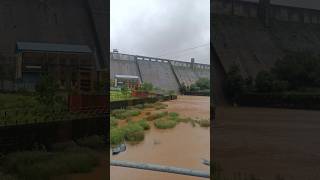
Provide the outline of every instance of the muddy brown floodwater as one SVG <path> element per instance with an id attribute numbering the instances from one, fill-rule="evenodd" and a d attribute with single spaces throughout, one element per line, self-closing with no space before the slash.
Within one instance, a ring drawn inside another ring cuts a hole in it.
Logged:
<path id="1" fill-rule="evenodd" d="M 241 107 L 237 108 L 227 107 L 219 107 L 217 110 L 217 121 L 214 127 L 213 134 L 214 161 L 219 162 L 221 165 L 224 173 L 232 177 L 234 173 L 253 174 L 258 178 L 262 180 L 276 180 L 275 176 L 279 175 L 286 180 L 311 180 L 320 179 L 320 111 L 297 110 L 266 108 L 253 108 Z"/>
<path id="2" fill-rule="evenodd" d="M 110 155 L 110 159 L 115 160 L 123 160 L 137 162 L 149 163 L 187 168 L 200 170 L 209 171 L 209 167 L 201 163 L 201 158 L 210 160 L 210 128 L 194 127 L 189 123 L 180 123 L 175 128 L 162 130 L 155 128 L 151 122 L 151 129 L 145 132 L 145 140 L 135 145 L 127 144 L 127 151 L 115 156 Z M 200 118 L 210 118 L 210 97 L 190 96 L 179 96 L 177 100 L 165 102 L 168 106 L 167 110 L 170 112 L 176 112 L 185 117 Z M 192 180 L 203 179 L 205 178 L 192 177 L 181 175 L 172 174 L 157 172 L 134 169 L 111 166 L 110 169 L 110 179 L 113 180 L 180 180 Z"/>

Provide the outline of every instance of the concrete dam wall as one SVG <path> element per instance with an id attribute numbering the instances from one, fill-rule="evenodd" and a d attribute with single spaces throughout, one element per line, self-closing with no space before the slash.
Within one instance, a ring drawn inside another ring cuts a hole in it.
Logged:
<path id="1" fill-rule="evenodd" d="M 210 65 L 177 61 L 149 57 L 130 55 L 114 53 L 111 53 L 110 57 L 110 77 L 111 79 L 115 77 L 115 75 L 130 75 L 139 76 L 141 81 L 151 83 L 156 87 L 167 90 L 172 90 L 178 92 L 181 85 L 184 84 L 188 86 L 197 81 L 200 77 L 205 77 L 210 79 Z"/>
<path id="2" fill-rule="evenodd" d="M 244 76 L 250 76 L 254 77 L 259 71 L 270 69 L 278 59 L 282 58 L 287 52 L 311 52 L 317 54 L 320 52 L 320 11 L 293 7 L 288 7 L 270 4 L 265 6 L 256 3 L 240 1 L 222 0 L 214 0 L 213 5 L 212 23 L 213 29 L 213 45 L 218 57 L 225 71 L 228 71 L 231 65 L 236 64 L 240 67 L 241 71 Z"/>
<path id="3" fill-rule="evenodd" d="M 168 90 L 172 90 L 177 91 L 179 88 L 179 83 L 176 78 L 175 79 L 174 73 L 171 68 L 169 62 L 155 62 L 142 60 L 138 60 L 138 64 L 140 68 L 142 80 L 145 82 L 152 83 L 154 86 Z"/>

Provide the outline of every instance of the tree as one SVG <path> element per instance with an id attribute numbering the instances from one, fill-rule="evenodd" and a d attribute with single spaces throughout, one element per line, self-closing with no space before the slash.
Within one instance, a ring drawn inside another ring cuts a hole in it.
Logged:
<path id="1" fill-rule="evenodd" d="M 267 71 L 260 71 L 257 75 L 255 81 L 255 86 L 257 91 L 260 92 L 269 92 L 273 90 L 273 84 L 275 80 L 274 76 L 269 72 Z"/>
<path id="2" fill-rule="evenodd" d="M 45 75 L 42 75 L 39 82 L 36 86 L 35 88 L 37 96 L 37 101 L 38 99 L 39 103 L 47 106 L 54 105 L 57 101 L 58 100 L 57 93 L 59 86 L 55 79 L 47 74 L 43 74 Z"/>
<path id="3" fill-rule="evenodd" d="M 126 86 L 123 86 L 121 89 L 121 93 L 126 97 L 128 97 L 130 93 L 130 89 Z"/>
<path id="4" fill-rule="evenodd" d="M 201 89 L 199 90 L 206 90 L 210 89 L 210 80 L 207 78 L 199 78 L 196 82 L 195 84 Z"/>
<path id="5" fill-rule="evenodd" d="M 226 94 L 231 100 L 235 102 L 238 97 L 244 92 L 245 83 L 243 78 L 240 72 L 240 70 L 239 66 L 235 65 L 232 65 L 226 75 L 226 80 L 224 85 L 224 89 L 226 93 Z"/>
<path id="6" fill-rule="evenodd" d="M 149 83 L 146 82 L 142 83 L 142 84 L 139 89 L 141 91 L 145 91 L 149 92 L 153 90 L 154 88 L 152 83 Z"/>
<path id="7" fill-rule="evenodd" d="M 318 58 L 311 53 L 305 52 L 291 52 L 284 56 L 283 58 L 276 61 L 274 68 L 273 67 L 272 71 L 278 80 L 287 81 L 291 89 L 298 89 L 302 87 L 309 87 L 320 86 L 319 81 L 319 76 L 320 62 L 319 58 Z"/>

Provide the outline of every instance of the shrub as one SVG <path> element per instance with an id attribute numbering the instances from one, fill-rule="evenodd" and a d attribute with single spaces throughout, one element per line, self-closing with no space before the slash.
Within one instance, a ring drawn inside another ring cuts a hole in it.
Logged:
<path id="1" fill-rule="evenodd" d="M 113 116 L 111 116 L 110 119 L 110 127 L 116 127 L 118 125 L 118 121 L 117 123 L 118 119 L 117 119 Z"/>
<path id="2" fill-rule="evenodd" d="M 151 121 L 165 116 L 168 115 L 168 112 L 162 112 L 158 113 L 152 114 L 151 115 L 146 117 L 147 122 L 148 121 Z"/>
<path id="3" fill-rule="evenodd" d="M 98 157 L 91 151 L 82 148 L 76 151 L 68 152 L 57 152 L 31 151 L 20 152 L 8 154 L 3 161 L 3 169 L 8 173 L 16 174 L 19 178 L 24 179 L 29 179 L 38 180 L 49 179 L 55 176 L 66 174 L 82 172 L 88 172 L 99 163 Z"/>
<path id="4" fill-rule="evenodd" d="M 124 127 L 125 135 L 125 139 L 129 141 L 142 141 L 144 138 L 144 128 L 142 127 L 137 123 L 127 123 L 129 124 Z"/>
<path id="5" fill-rule="evenodd" d="M 232 65 L 226 75 L 226 78 L 225 83 L 223 86 L 225 87 L 223 87 L 226 94 L 230 99 L 231 100 L 235 102 L 237 99 L 243 92 L 245 88 L 245 82 L 241 74 L 241 72 L 239 66 L 236 65 Z"/>
<path id="6" fill-rule="evenodd" d="M 112 128 L 110 131 L 110 144 L 115 145 L 119 144 L 123 142 L 125 138 L 125 131 L 121 128 Z"/>
<path id="7" fill-rule="evenodd" d="M 111 114 L 113 116 L 118 119 L 125 119 L 132 116 L 138 116 L 141 112 L 139 110 L 135 109 L 126 110 L 124 109 L 120 109 L 118 110 L 113 110 Z"/>
<path id="8" fill-rule="evenodd" d="M 269 92 L 273 90 L 273 83 L 275 79 L 273 75 L 270 72 L 266 71 L 260 71 L 257 75 L 255 81 L 256 90 L 259 92 Z"/>
<path id="9" fill-rule="evenodd" d="M 145 130 L 151 129 L 150 128 L 150 126 L 146 120 L 147 119 L 142 119 L 138 121 L 138 124 Z"/>
<path id="10" fill-rule="evenodd" d="M 174 128 L 176 126 L 177 122 L 175 121 L 164 118 L 159 119 L 155 120 L 155 122 L 154 123 L 157 128 L 162 129 Z"/>

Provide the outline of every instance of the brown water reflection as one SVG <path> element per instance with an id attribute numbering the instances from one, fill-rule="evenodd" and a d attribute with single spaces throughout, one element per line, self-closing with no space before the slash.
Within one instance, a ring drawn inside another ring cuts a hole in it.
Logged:
<path id="1" fill-rule="evenodd" d="M 173 129 L 161 130 L 157 129 L 152 125 L 150 130 L 146 132 L 145 140 L 139 144 L 133 145 L 127 145 L 127 151 L 115 156 L 110 155 L 110 158 L 114 160 L 123 160 L 137 162 L 142 162 L 173 166 L 187 168 L 209 171 L 209 167 L 201 163 L 201 158 L 210 159 L 210 133 L 209 128 L 194 127 L 190 124 L 181 123 Z M 210 114 L 210 97 L 183 96 L 179 96 L 178 100 L 166 102 L 168 105 L 168 111 L 178 112 L 180 115 L 190 117 L 209 118 Z M 110 180 L 164 180 L 162 179 L 171 180 L 191 180 L 202 179 L 204 178 L 191 177 L 179 175 L 156 172 L 125 168 L 117 167 L 111 167 L 110 176 Z"/>

